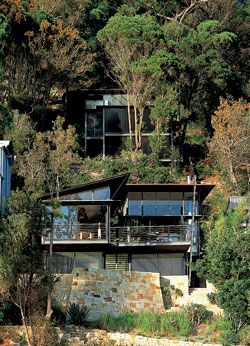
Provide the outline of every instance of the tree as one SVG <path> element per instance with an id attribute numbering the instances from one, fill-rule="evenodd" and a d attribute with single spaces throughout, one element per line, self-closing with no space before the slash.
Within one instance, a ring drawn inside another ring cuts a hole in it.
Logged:
<path id="1" fill-rule="evenodd" d="M 196 266 L 199 276 L 204 277 L 216 287 L 217 291 L 211 298 L 223 309 L 226 316 L 230 321 L 235 331 L 238 332 L 242 327 L 250 322 L 250 317 L 247 312 L 249 305 L 249 299 L 248 301 L 250 282 L 250 228 L 245 228 L 243 222 L 246 217 L 246 208 L 249 209 L 249 194 L 240 206 L 235 210 L 224 213 L 221 209 L 221 213 L 216 220 L 210 219 L 205 225 L 206 239 L 204 249 L 204 257 L 197 262 Z"/>
<path id="2" fill-rule="evenodd" d="M 250 153 L 250 104 L 242 99 L 236 101 L 232 101 L 221 99 L 220 105 L 218 109 L 212 117 L 212 125 L 214 129 L 214 135 L 210 143 L 209 148 L 210 149 L 209 154 L 211 158 L 217 166 L 223 178 L 223 173 L 225 174 L 234 190 L 239 189 L 241 172 L 249 172 L 250 166 L 249 167 Z"/>
<path id="3" fill-rule="evenodd" d="M 210 120 L 208 115 L 211 113 L 220 95 L 224 92 L 227 87 L 227 81 L 230 77 L 231 71 L 230 64 L 227 60 L 226 53 L 230 48 L 236 39 L 235 34 L 228 32 L 223 32 L 219 22 L 211 20 L 201 22 L 195 28 L 173 21 L 165 24 L 163 28 L 165 38 L 166 60 L 166 64 L 163 66 L 165 79 L 174 89 L 178 95 L 178 102 L 179 110 L 173 122 L 176 128 L 176 134 L 179 140 L 179 145 L 182 147 L 185 141 L 186 128 L 189 121 L 199 121 L 203 120 L 205 126 L 209 127 Z"/>
<path id="4" fill-rule="evenodd" d="M 42 222 L 43 209 L 39 203 L 26 193 L 21 191 L 13 192 L 9 202 L 9 213 L 7 218 L 4 222 L 3 230 L 0 235 L 0 285 L 4 288 L 4 292 L 1 292 L 2 298 L 9 300 L 17 306 L 20 312 L 22 323 L 24 327 L 26 341 L 29 346 L 34 346 L 40 344 L 35 342 L 37 335 L 29 330 L 28 326 L 34 326 L 33 320 L 37 315 L 41 316 L 42 326 L 44 326 L 45 320 L 44 306 L 46 294 L 48 287 L 48 280 L 44 268 L 43 254 L 40 248 L 40 243 L 41 231 L 43 228 L 43 220 Z"/>
<path id="5" fill-rule="evenodd" d="M 132 124 L 134 124 L 135 144 L 136 149 L 141 148 L 141 133 L 143 122 L 143 115 L 145 107 L 148 105 L 154 94 L 160 78 L 162 74 L 161 65 L 163 58 L 162 50 L 160 50 L 160 40 L 161 32 L 160 28 L 152 17 L 140 16 L 141 15 L 131 16 L 123 16 L 118 14 L 111 18 L 108 23 L 102 30 L 98 32 L 97 38 L 101 42 L 110 61 L 111 69 L 111 73 L 115 80 L 127 94 L 128 114 L 128 119 L 131 144 L 132 142 Z M 133 103 L 133 121 L 131 118 L 131 113 L 130 108 Z"/>
<path id="6" fill-rule="evenodd" d="M 5 92 L 1 94 L 2 100 L 6 100 L 13 108 L 17 108 L 22 111 L 40 116 L 44 116 L 52 101 L 62 89 L 67 91 L 69 87 L 82 86 L 89 86 L 92 81 L 91 77 L 86 75 L 92 70 L 95 54 L 89 51 L 87 42 L 82 38 L 79 32 L 72 23 L 67 23 L 60 18 L 53 15 L 54 8 L 46 3 L 30 0 L 24 3 L 13 0 L 3 0 L 1 7 L 4 14 L 9 20 L 10 32 L 3 46 L 4 56 L 4 81 L 1 85 Z M 62 4 L 62 0 L 59 4 L 53 4 L 59 8 Z"/>
<path id="7" fill-rule="evenodd" d="M 163 135 L 169 131 L 169 126 L 171 121 L 177 113 L 179 109 L 178 104 L 178 93 L 169 85 L 162 87 L 163 91 L 155 99 L 152 104 L 152 107 L 150 113 L 150 119 L 152 124 L 154 125 L 155 129 L 150 138 L 151 149 L 153 154 L 159 155 L 163 148 L 166 143 L 166 137 Z"/>

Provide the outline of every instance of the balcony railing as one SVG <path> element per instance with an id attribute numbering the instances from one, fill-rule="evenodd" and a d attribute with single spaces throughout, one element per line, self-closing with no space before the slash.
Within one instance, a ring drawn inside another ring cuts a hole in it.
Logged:
<path id="1" fill-rule="evenodd" d="M 187 225 L 170 225 L 166 226 L 137 226 L 115 227 L 111 227 L 110 232 L 110 242 L 118 245 L 121 244 L 127 245 L 126 244 L 134 245 L 139 244 L 160 244 L 186 242 L 190 242 L 191 238 L 191 227 Z"/>
<path id="2" fill-rule="evenodd" d="M 87 242 L 103 241 L 107 239 L 106 224 L 102 223 L 96 223 L 86 224 L 88 223 L 81 224 L 72 224 L 68 225 L 56 224 L 53 225 L 53 241 L 89 241 Z M 43 241 L 44 243 L 50 241 L 50 229 L 48 229 L 44 232 Z"/>
<path id="3" fill-rule="evenodd" d="M 145 245 L 156 244 L 154 245 L 170 243 L 190 242 L 191 236 L 191 227 L 187 225 L 162 225 L 160 226 L 134 226 L 110 227 L 110 232 L 109 239 L 110 243 L 118 245 L 136 245 L 140 244 Z M 69 225 L 55 224 L 53 226 L 53 242 L 76 242 L 74 243 L 81 242 L 91 243 L 102 242 L 108 242 L 107 229 L 107 224 L 102 223 L 90 224 L 73 224 Z M 42 241 L 44 244 L 50 242 L 50 229 L 47 229 L 44 233 Z"/>

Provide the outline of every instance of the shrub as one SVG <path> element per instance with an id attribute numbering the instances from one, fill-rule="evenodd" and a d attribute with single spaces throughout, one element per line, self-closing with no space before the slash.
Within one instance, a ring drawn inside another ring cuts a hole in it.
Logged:
<path id="1" fill-rule="evenodd" d="M 77 326 L 86 326 L 90 323 L 88 323 L 89 309 L 85 306 L 81 306 L 78 304 L 74 303 L 70 303 L 67 312 L 68 318 L 68 322 Z"/>
<path id="2" fill-rule="evenodd" d="M 183 311 L 179 310 L 177 311 L 170 311 L 164 315 L 162 315 L 160 329 L 161 327 L 161 334 L 170 334 L 176 336 L 189 336 L 192 332 L 192 325 L 188 317 Z"/>
<path id="3" fill-rule="evenodd" d="M 97 323 L 98 327 L 104 329 L 108 331 L 116 331 L 127 332 L 133 329 L 134 327 L 134 316 L 131 312 L 127 311 L 125 311 L 120 314 L 116 316 L 110 313 L 104 313 L 99 316 Z"/>
<path id="4" fill-rule="evenodd" d="M 53 304 L 52 307 L 53 312 L 52 313 L 52 320 L 54 320 L 56 324 L 61 325 L 66 323 L 66 315 L 65 311 L 62 310 L 61 306 L 57 304 Z"/>
<path id="5" fill-rule="evenodd" d="M 135 326 L 138 330 L 140 334 L 145 335 L 150 335 L 154 334 L 155 335 L 159 335 L 160 333 L 160 324 L 161 314 L 148 310 L 143 310 L 145 311 L 141 311 L 134 314 L 134 318 Z"/>
<path id="6" fill-rule="evenodd" d="M 246 327 L 241 331 L 240 335 L 241 343 L 244 345 L 250 345 L 250 325 Z"/>
<path id="7" fill-rule="evenodd" d="M 211 312 L 209 312 L 205 306 L 201 304 L 191 303 L 181 308 L 182 310 L 187 316 L 191 322 L 191 323 L 194 329 L 195 328 L 202 323 L 211 318 Z"/>
<path id="8" fill-rule="evenodd" d="M 116 317 L 110 313 L 101 313 L 98 318 L 97 323 L 98 328 L 103 329 L 109 331 L 113 331 L 118 330 L 117 327 L 116 321 Z"/>

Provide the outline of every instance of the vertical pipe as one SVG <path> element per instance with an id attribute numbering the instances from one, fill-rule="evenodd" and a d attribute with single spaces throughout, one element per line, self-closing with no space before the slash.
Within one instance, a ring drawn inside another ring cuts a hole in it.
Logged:
<path id="1" fill-rule="evenodd" d="M 196 175 L 194 175 L 193 178 L 194 182 L 193 193 L 193 197 L 192 214 L 191 232 L 191 237 L 190 252 L 189 269 L 189 278 L 188 283 L 189 281 L 189 288 L 191 285 L 191 276 L 192 272 L 191 267 L 192 262 L 193 246 L 193 238 L 195 223 L 195 214 L 196 206 L 195 208 L 196 198 Z"/>

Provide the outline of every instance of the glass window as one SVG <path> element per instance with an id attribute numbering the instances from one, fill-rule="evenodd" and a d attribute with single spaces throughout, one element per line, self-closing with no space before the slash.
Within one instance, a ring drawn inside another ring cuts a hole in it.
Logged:
<path id="1" fill-rule="evenodd" d="M 169 201 L 160 200 L 158 201 L 157 202 L 157 216 L 161 216 L 170 215 L 170 212 Z"/>
<path id="2" fill-rule="evenodd" d="M 150 200 L 144 200 L 143 203 L 143 215 L 146 216 L 156 216 L 157 214 L 157 206 L 156 201 Z"/>
<path id="3" fill-rule="evenodd" d="M 87 139 L 86 148 L 87 155 L 90 157 L 95 157 L 103 154 L 103 139 Z"/>
<path id="4" fill-rule="evenodd" d="M 192 208 L 193 204 L 192 200 L 185 200 L 184 203 L 184 211 L 185 215 L 191 215 L 192 213 Z"/>
<path id="5" fill-rule="evenodd" d="M 128 203 L 128 215 L 142 215 L 142 211 L 141 202 L 140 200 L 129 200 Z"/>
<path id="6" fill-rule="evenodd" d="M 87 136 L 90 137 L 94 137 L 103 136 L 103 115 L 102 113 L 98 113 L 94 114 L 88 113 L 87 116 Z"/>
<path id="7" fill-rule="evenodd" d="M 110 136 L 106 135 L 105 138 L 105 154 L 108 155 L 116 155 L 120 154 L 121 150 L 125 148 L 126 137 L 122 137 L 121 135 L 117 136 Z"/>
<path id="8" fill-rule="evenodd" d="M 110 189 L 107 187 L 103 188 L 94 190 L 93 197 L 94 200 L 106 200 L 110 198 Z"/>
<path id="9" fill-rule="evenodd" d="M 92 200 L 92 190 L 88 190 L 90 191 L 85 191 L 78 194 L 80 198 L 80 200 Z"/>
<path id="10" fill-rule="evenodd" d="M 54 216 L 54 224 L 69 225 L 77 222 L 77 207 L 75 206 L 60 206 Z"/>
<path id="11" fill-rule="evenodd" d="M 127 110 L 126 106 L 121 108 L 117 107 L 118 108 L 106 108 L 105 111 L 105 131 L 109 133 L 128 133 L 128 121 Z"/>

